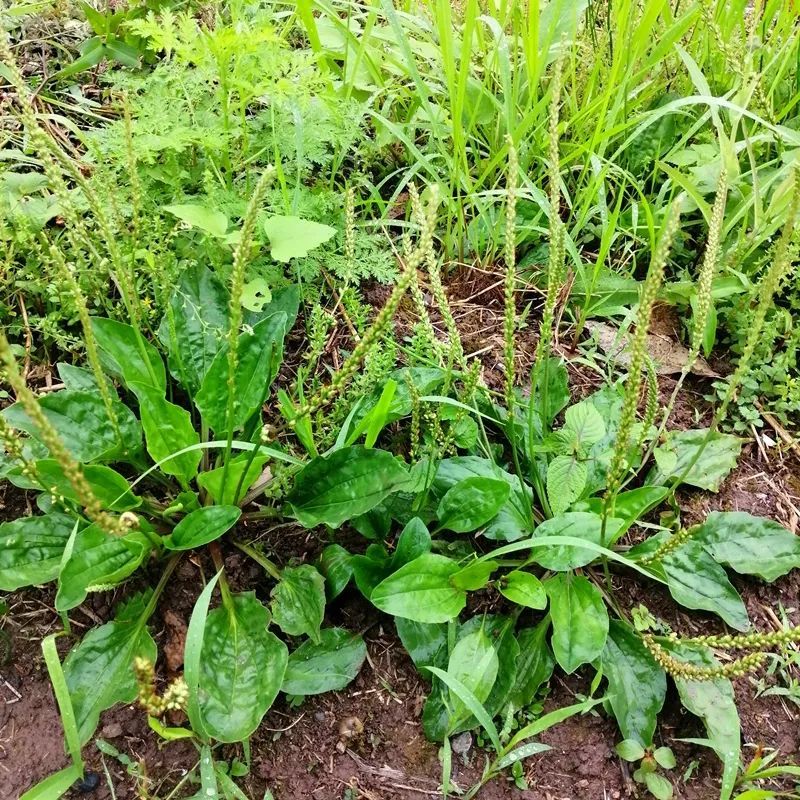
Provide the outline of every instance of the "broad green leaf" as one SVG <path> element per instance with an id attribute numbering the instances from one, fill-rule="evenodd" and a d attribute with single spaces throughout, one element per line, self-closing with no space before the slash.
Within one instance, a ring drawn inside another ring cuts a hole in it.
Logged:
<path id="1" fill-rule="evenodd" d="M 496 752 L 500 752 L 502 746 L 500 742 L 499 734 L 489 714 L 475 695 L 460 681 L 451 673 L 435 667 L 427 667 L 428 670 L 447 686 L 451 695 L 457 697 L 460 703 L 473 714 L 487 733 Z M 448 735 L 447 730 L 443 736 Z"/>
<path id="2" fill-rule="evenodd" d="M 467 591 L 477 591 L 483 588 L 487 585 L 492 574 L 498 567 L 498 563 L 490 560 L 478 560 L 476 559 L 462 568 L 451 577 L 451 582 L 454 587 Z"/>
<path id="3" fill-rule="evenodd" d="M 233 505 L 236 500 L 240 500 L 261 475 L 265 463 L 269 460 L 268 456 L 258 454 L 254 456 L 248 452 L 231 458 L 227 466 L 227 474 L 224 466 L 202 472 L 197 477 L 197 482 L 200 487 L 205 490 L 215 503 L 221 505 Z M 236 494 L 239 487 L 238 499 Z"/>
<path id="4" fill-rule="evenodd" d="M 514 621 L 511 616 L 499 615 L 486 615 L 471 618 L 458 629 L 458 641 L 480 629 L 488 637 L 498 656 L 498 672 L 490 694 L 483 703 L 486 710 L 493 717 L 501 715 L 510 701 L 510 696 L 517 679 L 517 668 L 520 650 L 514 631 Z M 474 727 L 477 721 L 469 718 L 463 727 Z"/>
<path id="5" fill-rule="evenodd" d="M 683 483 L 717 493 L 722 482 L 735 467 L 741 451 L 743 440 L 735 436 L 718 432 L 714 432 L 705 446 L 708 429 L 673 431 L 666 434 L 665 442 L 653 451 L 657 465 L 647 477 L 648 484 L 664 484 L 679 479 L 697 454 L 702 447 L 701 455 L 683 479 Z"/>
<path id="6" fill-rule="evenodd" d="M 128 388 L 135 393 L 138 384 L 147 386 L 164 396 L 166 389 L 166 376 L 163 362 L 157 350 L 129 325 L 115 320 L 103 318 L 92 318 L 91 327 L 97 341 L 101 362 L 104 369 L 114 375 L 120 377 Z"/>
<path id="7" fill-rule="evenodd" d="M 97 391 L 97 384 L 93 373 L 88 369 L 80 367 L 64 362 L 59 362 L 56 365 L 59 376 L 67 389 L 71 389 L 85 391 Z"/>
<path id="8" fill-rule="evenodd" d="M 361 635 L 351 633 L 340 628 L 325 628 L 320 633 L 320 639 L 318 643 L 307 641 L 290 655 L 282 687 L 283 692 L 293 695 L 311 695 L 343 689 L 356 677 L 366 657 L 366 647 Z"/>
<path id="9" fill-rule="evenodd" d="M 156 645 L 146 627 L 149 609 L 147 605 L 148 595 L 138 595 L 118 611 L 114 620 L 88 632 L 78 646 L 71 651 L 64 662 L 64 673 L 75 713 L 82 745 L 91 740 L 102 712 L 117 703 L 131 703 L 137 695 L 137 686 L 132 666 L 135 657 L 143 657 L 155 663 L 157 655 Z"/>
<path id="10" fill-rule="evenodd" d="M 117 584 L 136 570 L 149 552 L 152 546 L 145 535 L 135 530 L 123 537 L 116 537 L 105 533 L 94 524 L 77 534 L 72 552 L 60 572 L 55 605 L 59 612 L 69 611 L 82 603 L 89 591 Z"/>
<path id="11" fill-rule="evenodd" d="M 353 575 L 352 558 L 351 554 L 340 545 L 336 544 L 329 544 L 322 552 L 319 558 L 318 569 L 325 579 L 326 596 L 329 601 L 338 597 L 350 581 Z"/>
<path id="12" fill-rule="evenodd" d="M 669 493 L 669 488 L 660 486 L 643 486 L 635 489 L 622 492 L 614 498 L 613 516 L 622 522 L 612 537 L 608 539 L 608 544 L 612 544 L 628 531 L 632 525 L 665 499 Z M 575 510 L 588 511 L 598 514 L 602 513 L 602 498 L 593 498 L 576 505 Z"/>
<path id="13" fill-rule="evenodd" d="M 539 430 L 549 429 L 557 416 L 570 400 L 569 381 L 567 370 L 562 358 L 550 357 L 541 361 L 539 367 L 532 370 L 532 377 L 536 380 L 533 393 L 535 406 L 540 422 Z"/>
<path id="14" fill-rule="evenodd" d="M 229 221 L 224 213 L 204 205 L 187 203 L 188 204 L 176 204 L 164 206 L 164 210 L 191 227 L 199 229 L 215 237 L 224 237 L 228 229 Z"/>
<path id="15" fill-rule="evenodd" d="M 480 629 L 460 639 L 454 647 L 449 659 L 447 673 L 468 689 L 481 704 L 487 700 L 497 677 L 499 665 L 498 655 L 491 641 L 484 631 Z M 451 715 L 450 728 L 454 730 L 471 716 L 470 710 L 456 692 L 450 690 L 450 703 Z"/>
<path id="16" fill-rule="evenodd" d="M 700 542 L 715 560 L 730 567 L 740 574 L 754 575 L 770 582 L 800 566 L 800 538 L 775 521 L 767 518 L 753 516 L 744 512 L 711 512 L 693 536 L 693 540 Z"/>
<path id="17" fill-rule="evenodd" d="M 422 671 L 423 667 L 430 666 L 445 667 L 447 659 L 447 625 L 443 623 L 434 624 L 417 622 L 397 616 L 395 623 L 398 635 L 402 643 L 418 670 Z M 425 672 L 420 673 L 425 676 Z"/>
<path id="18" fill-rule="evenodd" d="M 652 795 L 658 800 L 670 800 L 673 796 L 673 787 L 669 780 L 660 774 L 648 771 L 645 775 L 645 784 Z"/>
<path id="19" fill-rule="evenodd" d="M 193 549 L 209 543 L 219 538 L 234 526 L 241 515 L 241 509 L 235 506 L 206 506 L 193 511 L 178 522 L 171 534 L 163 538 L 163 546 L 170 550 L 180 551 Z"/>
<path id="20" fill-rule="evenodd" d="M 120 512 L 138 507 L 142 500 L 134 495 L 127 480 L 113 469 L 104 465 L 87 465 L 82 467 L 83 475 L 95 496 L 106 509 Z M 5 477 L 14 485 L 20 488 L 40 490 L 42 485 L 69 501 L 79 503 L 78 495 L 59 462 L 54 459 L 42 459 L 35 462 L 36 480 L 24 477 L 20 467 L 8 472 Z"/>
<path id="21" fill-rule="evenodd" d="M 70 454 L 81 463 L 100 461 L 127 461 L 141 451 L 142 434 L 138 422 L 129 408 L 116 400 L 112 400 L 112 407 L 120 428 L 121 440 L 109 419 L 104 403 L 96 391 L 83 391 L 66 389 L 45 395 L 38 401 L 46 417 L 56 430 Z M 15 403 L 3 412 L 10 426 L 28 432 L 34 438 L 41 442 L 38 429 L 19 404 Z"/>
<path id="22" fill-rule="evenodd" d="M 264 230 L 270 241 L 272 257 L 278 261 L 287 262 L 294 258 L 300 258 L 306 256 L 311 251 L 331 239 L 336 233 L 336 229 L 326 225 L 292 216 L 275 215 L 265 220 L 263 226 Z"/>
<path id="23" fill-rule="evenodd" d="M 568 512 L 544 521 L 535 531 L 534 536 L 537 540 L 552 536 L 568 536 L 586 540 L 594 544 L 601 544 L 602 534 L 602 518 L 597 514 L 586 512 Z M 558 571 L 567 571 L 587 565 L 596 558 L 596 552 L 587 548 L 565 545 L 556 545 L 549 548 L 537 548 L 532 551 L 532 560 L 549 570 Z M 609 519 L 606 526 L 608 538 L 616 529 L 617 520 Z"/>
<path id="24" fill-rule="evenodd" d="M 504 471 L 490 460 L 473 456 L 446 458 L 439 463 L 431 492 L 435 500 L 440 500 L 450 488 L 462 480 L 472 477 L 483 477 L 504 480 L 510 485 L 510 494 L 493 519 L 483 528 L 481 535 L 490 540 L 513 541 L 530 535 L 531 529 L 527 506 L 522 493 L 524 490 L 530 497 L 531 491 L 527 486 L 523 487 L 517 476 Z"/>
<path id="25" fill-rule="evenodd" d="M 64 550 L 76 524 L 76 520 L 64 514 L 52 512 L 44 516 L 28 516 L 0 524 L 0 591 L 10 592 L 24 586 L 39 585 L 55 579 L 58 575 Z"/>
<path id="26" fill-rule="evenodd" d="M 229 326 L 229 296 L 227 290 L 211 269 L 203 265 L 198 264 L 183 271 L 170 301 L 170 310 L 162 321 L 158 333 L 169 354 L 169 366 L 172 374 L 192 396 L 196 394 L 218 351 Z"/>
<path id="27" fill-rule="evenodd" d="M 440 555 L 427 553 L 407 564 L 378 584 L 372 591 L 370 599 L 379 609 L 391 615 L 428 623 L 446 622 L 457 616 L 466 604 L 466 593 L 452 586 L 450 579 L 459 569 L 457 562 Z"/>
<path id="28" fill-rule="evenodd" d="M 199 443 L 200 438 L 192 423 L 191 414 L 186 410 L 168 401 L 157 391 L 140 384 L 135 389 L 140 405 L 140 414 L 148 453 L 154 462 L 159 462 L 175 452 Z M 184 483 L 188 483 L 196 474 L 202 455 L 200 449 L 177 456 L 165 462 L 160 468 L 164 473 L 178 477 Z"/>
<path id="29" fill-rule="evenodd" d="M 369 545 L 364 555 L 353 555 L 351 562 L 355 583 L 362 594 L 369 599 L 375 587 L 392 573 L 391 559 L 383 544 L 374 543 Z"/>
<path id="30" fill-rule="evenodd" d="M 626 739 L 615 746 L 615 750 L 620 757 L 629 762 L 633 762 L 640 761 L 646 754 L 645 748 L 640 744 L 638 740 L 630 739 Z"/>
<path id="31" fill-rule="evenodd" d="M 254 326 L 251 331 L 240 333 L 237 342 L 238 365 L 234 376 L 232 424 L 232 430 L 240 430 L 266 399 L 270 387 L 283 358 L 283 341 L 285 336 L 287 317 L 285 313 L 279 312 L 271 315 Z M 195 397 L 195 403 L 205 422 L 219 435 L 228 432 L 228 347 L 224 344 L 212 362 Z"/>
<path id="32" fill-rule="evenodd" d="M 558 573 L 544 584 L 550 600 L 550 614 L 553 628 L 552 641 L 553 652 L 558 663 L 568 673 L 572 673 L 581 665 L 592 661 L 603 652 L 609 629 L 609 617 L 599 590 L 585 577 Z"/>
<path id="33" fill-rule="evenodd" d="M 388 451 L 353 446 L 340 449 L 327 456 L 315 458 L 296 475 L 294 487 L 288 498 L 295 517 L 306 527 L 313 527 L 323 523 L 335 528 L 347 520 L 365 513 L 375 507 L 387 496 L 403 487 L 409 477 L 404 466 Z"/>
<path id="34" fill-rule="evenodd" d="M 516 679 L 510 695 L 510 701 L 516 709 L 525 708 L 533 702 L 540 687 L 550 679 L 554 669 L 555 661 L 547 641 L 547 636 L 550 626 L 550 618 L 546 618 L 534 627 L 521 629 L 516 636 L 520 650 L 517 662 Z"/>
<path id="35" fill-rule="evenodd" d="M 672 769 L 676 767 L 677 763 L 675 756 L 671 749 L 668 747 L 663 746 L 656 748 L 653 752 L 653 756 L 659 766 L 665 769 Z"/>
<path id="36" fill-rule="evenodd" d="M 406 524 L 398 539 L 396 548 L 391 561 L 392 570 L 398 569 L 405 564 L 430 551 L 432 544 L 432 539 L 427 527 L 420 518 L 415 517 Z"/>
<path id="37" fill-rule="evenodd" d="M 514 621 L 511 617 L 502 615 L 474 616 L 458 627 L 456 639 L 457 643 L 478 633 L 487 637 L 497 654 L 498 664 L 496 677 L 489 695 L 480 702 L 484 712 L 491 718 L 503 714 L 511 700 L 511 694 L 517 679 L 517 667 L 520 649 L 514 634 Z M 453 715 L 447 692 L 438 682 L 434 682 L 432 691 L 423 709 L 423 725 L 426 735 L 436 742 L 449 735 L 474 728 L 480 721 L 473 715 L 461 715 L 457 718 Z M 442 625 L 444 644 L 443 650 L 434 654 L 434 666 L 438 667 L 441 662 L 447 660 L 447 626 Z"/>
<path id="38" fill-rule="evenodd" d="M 572 435 L 581 448 L 588 448 L 602 440 L 606 434 L 606 427 L 602 416 L 595 406 L 589 402 L 579 402 L 566 410 L 564 426 L 562 430 L 567 431 Z"/>
<path id="39" fill-rule="evenodd" d="M 474 531 L 495 517 L 510 495 L 510 485 L 504 480 L 486 477 L 471 477 L 458 482 L 447 491 L 439 503 L 437 510 L 437 518 L 441 528 L 461 533 Z"/>
<path id="40" fill-rule="evenodd" d="M 295 636 L 308 635 L 312 641 L 318 644 L 320 640 L 320 627 L 324 616 L 325 606 L 325 579 L 313 566 L 307 564 L 283 570 L 281 580 L 272 591 L 272 611 L 275 623 L 287 634 Z"/>
<path id="41" fill-rule="evenodd" d="M 520 570 L 514 570 L 501 578 L 498 588 L 501 594 L 509 600 L 519 605 L 539 610 L 544 609 L 547 604 L 547 596 L 543 585 L 539 579 L 531 573 Z"/>
<path id="42" fill-rule="evenodd" d="M 368 511 L 349 520 L 351 526 L 365 538 L 377 542 L 383 542 L 388 538 L 392 525 L 392 515 L 385 501 L 381 501 L 378 505 Z"/>
<path id="43" fill-rule="evenodd" d="M 588 475 L 588 468 L 584 462 L 575 457 L 566 455 L 558 455 L 548 464 L 546 482 L 548 499 L 552 512 L 557 515 L 565 511 L 579 498 L 585 487 Z"/>
<path id="44" fill-rule="evenodd" d="M 608 682 L 608 700 L 623 736 L 627 741 L 635 741 L 640 747 L 651 747 L 658 714 L 663 706 L 666 694 L 666 675 L 631 627 L 619 620 L 611 620 L 609 634 L 601 659 L 602 671 Z"/>
<path id="45" fill-rule="evenodd" d="M 670 593 L 676 601 L 687 608 L 710 611 L 718 615 L 728 624 L 738 630 L 745 631 L 750 628 L 750 622 L 743 601 L 729 580 L 723 568 L 719 566 L 700 543 L 690 539 L 664 557 L 661 562 Z"/>
<path id="46" fill-rule="evenodd" d="M 288 663 L 288 652 L 285 644 L 267 629 L 269 622 L 269 613 L 252 592 L 230 595 L 230 601 L 209 613 L 205 624 L 199 673 L 198 701 L 204 727 L 208 734 L 219 741 L 232 743 L 246 740 L 258 726 L 280 690 Z"/>

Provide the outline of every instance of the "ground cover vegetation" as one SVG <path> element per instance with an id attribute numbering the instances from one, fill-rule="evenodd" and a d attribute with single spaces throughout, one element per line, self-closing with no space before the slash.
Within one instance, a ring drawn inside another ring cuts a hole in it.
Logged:
<path id="1" fill-rule="evenodd" d="M 497 778 L 527 789 L 525 760 L 547 750 L 540 734 L 572 716 L 607 713 L 618 725 L 617 750 L 644 793 L 673 797 L 675 755 L 655 737 L 669 685 L 707 733 L 696 741 L 719 758 L 719 798 L 795 797 L 798 768 L 768 755 L 745 759 L 731 679 L 771 671 L 795 653 L 800 628 L 755 629 L 731 573 L 770 583 L 800 566 L 800 538 L 779 522 L 732 508 L 684 523 L 681 491 L 716 492 L 735 467 L 744 443 L 764 425 L 791 451 L 800 411 L 797 257 L 800 207 L 800 11 L 784 0 L 478 2 L 296 1 L 78 3 L 30 0 L 0 11 L 0 79 L 3 83 L 0 234 L 3 244 L 0 351 L 4 379 L 1 478 L 30 499 L 30 513 L 0 523 L 0 591 L 12 593 L 52 582 L 61 629 L 41 642 L 64 728 L 70 764 L 25 793 L 27 800 L 58 797 L 87 780 L 85 754 L 104 712 L 119 703 L 139 703 L 155 738 L 193 742 L 198 761 L 171 796 L 246 798 L 236 781 L 250 770 L 249 740 L 281 693 L 291 703 L 348 686 L 368 657 L 363 632 L 330 625 L 326 611 L 348 592 L 393 619 L 399 640 L 430 687 L 421 717 L 425 737 L 439 744 L 441 796 L 476 797 Z M 495 273 L 503 307 L 492 333 L 501 344 L 492 370 L 465 340 L 448 286 L 463 262 Z M 183 558 L 198 564 L 198 590 L 178 673 L 166 677 L 151 626 Z M 676 605 L 718 618 L 718 632 L 689 636 L 616 596 L 615 575 L 667 591 Z M 471 787 L 454 780 L 454 737 L 475 730 L 486 751 L 481 772 Z M 318 555 L 277 559 L 275 544 L 286 524 L 321 532 L 327 543 Z M 543 714 L 540 701 L 556 671 L 591 675 L 589 692 Z M 70 622 L 89 594 L 117 589 L 114 615 L 79 633 Z M 253 586 L 233 591 L 225 558 L 236 551 L 264 570 Z M 706 394 L 691 425 L 673 425 L 673 412 L 690 382 Z M 595 377 L 593 390 L 578 394 L 569 380 L 572 363 Z M 657 346 L 665 316 L 675 322 L 667 348 Z"/>

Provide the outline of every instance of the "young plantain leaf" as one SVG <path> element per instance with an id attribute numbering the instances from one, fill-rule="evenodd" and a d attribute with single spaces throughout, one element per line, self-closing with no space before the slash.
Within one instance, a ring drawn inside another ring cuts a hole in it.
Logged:
<path id="1" fill-rule="evenodd" d="M 392 570 L 398 569 L 405 564 L 430 551 L 432 544 L 432 539 L 427 527 L 419 517 L 415 517 L 406 524 L 398 539 L 396 548 L 391 561 Z"/>
<path id="2" fill-rule="evenodd" d="M 167 549 L 176 551 L 193 549 L 209 543 L 219 538 L 234 526 L 241 515 L 241 509 L 235 506 L 205 506 L 191 512 L 176 525 L 171 534 L 163 538 L 162 543 Z"/>
<path id="3" fill-rule="evenodd" d="M 440 555 L 428 553 L 413 560 L 379 583 L 372 591 L 370 599 L 377 607 L 386 613 L 420 622 L 430 623 L 445 622 L 456 617 L 466 604 L 466 593 L 453 586 L 450 579 L 460 570 L 457 562 Z"/>
<path id="4" fill-rule="evenodd" d="M 602 536 L 602 518 L 597 514 L 586 512 L 568 512 L 544 521 L 535 531 L 534 535 L 536 539 L 552 536 L 568 536 L 586 540 L 594 544 L 600 544 Z M 584 566 L 596 558 L 596 551 L 569 545 L 556 545 L 548 548 L 535 548 L 532 552 L 532 558 L 539 564 L 549 570 L 564 572 Z M 607 520 L 607 531 L 612 532 L 616 530 L 617 520 Z"/>
<path id="5" fill-rule="evenodd" d="M 138 507 L 142 500 L 134 495 L 127 480 L 113 469 L 104 465 L 86 465 L 82 467 L 83 475 L 93 492 L 104 508 L 120 512 Z M 8 472 L 5 477 L 14 485 L 20 488 L 40 490 L 42 485 L 55 490 L 55 494 L 73 502 L 80 502 L 71 481 L 65 474 L 61 465 L 54 459 L 40 459 L 34 463 L 37 481 L 32 480 L 24 476 L 21 468 L 16 468 Z"/>
<path id="6" fill-rule="evenodd" d="M 586 577 L 558 573 L 544 584 L 550 600 L 550 614 L 553 628 L 552 641 L 553 652 L 558 663 L 568 673 L 572 673 L 581 665 L 592 661 L 602 653 L 605 646 L 609 628 L 609 617 L 600 592 Z"/>
<path id="7" fill-rule="evenodd" d="M 77 534 L 73 550 L 59 574 L 55 606 L 59 612 L 69 611 L 82 603 L 88 592 L 98 587 L 116 584 L 134 572 L 142 563 L 152 547 L 148 538 L 136 530 L 123 537 L 114 537 L 92 525 Z"/>
<path id="8" fill-rule="evenodd" d="M 121 439 L 110 422 L 105 406 L 98 392 L 65 389 L 41 397 L 38 401 L 46 417 L 56 430 L 70 454 L 80 463 L 122 461 L 128 461 L 141 452 L 142 432 L 138 422 L 130 409 L 116 400 L 112 400 L 112 407 L 118 422 Z M 35 439 L 40 438 L 38 429 L 19 404 L 15 403 L 2 411 L 10 426 L 27 432 Z"/>
<path id="9" fill-rule="evenodd" d="M 339 596 L 353 577 L 352 555 L 339 544 L 330 544 L 321 552 L 317 567 L 325 579 L 326 598 L 332 600 Z"/>
<path id="10" fill-rule="evenodd" d="M 343 522 L 370 511 L 391 493 L 402 488 L 408 479 L 407 470 L 390 452 L 353 446 L 340 449 L 327 456 L 316 458 L 303 468 L 296 477 L 294 487 L 288 499 L 296 518 L 306 527 L 313 527 L 323 523 L 335 528 L 340 526 Z"/>
<path id="11" fill-rule="evenodd" d="M 499 666 L 499 659 L 491 640 L 481 628 L 459 639 L 452 651 L 448 663 L 447 674 L 460 684 L 468 689 L 477 701 L 483 706 L 490 694 L 497 678 Z M 455 730 L 472 716 L 471 710 L 457 692 L 450 688 L 450 707 L 451 711 L 449 729 Z"/>
<path id="12" fill-rule="evenodd" d="M 157 350 L 129 325 L 115 320 L 103 318 L 91 318 L 91 324 L 97 343 L 102 367 L 108 372 L 120 378 L 131 391 L 136 393 L 135 385 L 145 385 L 157 392 L 163 397 L 166 391 L 166 376 L 163 361 Z"/>
<path id="13" fill-rule="evenodd" d="M 664 557 L 661 562 L 670 593 L 676 601 L 687 608 L 712 611 L 737 630 L 746 631 L 751 627 L 746 609 L 740 596 L 729 580 L 725 571 L 711 556 L 699 542 L 691 539 Z"/>
<path id="14" fill-rule="evenodd" d="M 669 489 L 661 486 L 645 486 L 619 493 L 614 499 L 613 516 L 621 521 L 620 526 L 612 536 L 607 538 L 608 545 L 612 544 L 623 535 L 639 519 L 655 507 L 669 495 Z M 594 498 L 576 504 L 575 510 L 588 511 L 598 514 L 602 513 L 602 498 Z"/>
<path id="15" fill-rule="evenodd" d="M 31 516 L 0 524 L 0 590 L 9 592 L 25 586 L 42 584 L 55 579 L 59 573 L 64 550 L 76 525 L 76 520 L 64 514 L 53 512 L 44 516 Z"/>
<path id="16" fill-rule="evenodd" d="M 287 315 L 282 311 L 269 316 L 254 326 L 251 331 L 241 333 L 237 339 L 238 366 L 234 377 L 233 396 L 234 400 L 232 419 L 228 421 L 228 349 L 225 344 L 219 351 L 210 366 L 195 397 L 195 403 L 206 424 L 218 434 L 227 433 L 229 427 L 234 431 L 242 428 L 264 401 L 283 357 L 283 341 L 286 333 Z"/>
<path id="17" fill-rule="evenodd" d="M 477 591 L 485 587 L 488 583 L 492 574 L 499 566 L 497 562 L 489 560 L 474 560 L 463 567 L 451 577 L 451 584 L 457 588 L 466 591 Z"/>
<path id="18" fill-rule="evenodd" d="M 608 682 L 608 699 L 621 732 L 625 740 L 633 741 L 642 747 L 651 747 L 657 716 L 663 706 L 666 694 L 666 675 L 631 627 L 618 620 L 611 620 L 609 634 L 601 659 L 602 671 Z"/>
<path id="19" fill-rule="evenodd" d="M 275 623 L 288 635 L 299 636 L 305 634 L 316 644 L 320 644 L 320 627 L 324 616 L 325 606 L 325 579 L 313 566 L 307 564 L 283 570 L 282 578 L 272 591 L 272 611 Z"/>
<path id="20" fill-rule="evenodd" d="M 290 655 L 282 687 L 283 692 L 293 695 L 311 695 L 343 689 L 356 677 L 366 657 L 366 647 L 361 635 L 352 633 L 340 628 L 326 628 L 320 632 L 319 643 L 306 641 Z"/>
<path id="21" fill-rule="evenodd" d="M 157 462 L 178 451 L 199 443 L 199 434 L 195 429 L 188 411 L 168 401 L 156 390 L 138 383 L 133 391 L 137 394 L 140 405 L 140 414 L 145 436 L 147 450 L 152 459 Z M 164 473 L 178 477 L 186 485 L 196 474 L 202 455 L 200 449 L 169 459 L 160 468 Z"/>
<path id="22" fill-rule="evenodd" d="M 510 490 L 509 484 L 504 480 L 479 476 L 467 478 L 458 482 L 447 491 L 439 503 L 436 513 L 440 528 L 462 533 L 474 531 L 494 518 L 509 498 Z"/>
<path id="23" fill-rule="evenodd" d="M 471 477 L 485 477 L 506 481 L 510 487 L 510 493 L 507 499 L 482 531 L 482 536 L 491 540 L 514 541 L 530 534 L 531 530 L 527 506 L 522 493 L 532 494 L 530 488 L 522 485 L 518 477 L 503 470 L 490 460 L 473 456 L 446 458 L 439 463 L 431 491 L 434 498 L 439 500 L 458 482 Z"/>
<path id="24" fill-rule="evenodd" d="M 150 596 L 139 594 L 118 611 L 114 620 L 88 632 L 79 645 L 70 652 L 64 663 L 64 673 L 74 709 L 82 745 L 92 738 L 102 712 L 115 704 L 132 702 L 138 693 L 132 665 L 135 657 L 140 656 L 154 663 L 157 656 L 156 645 L 146 627 L 150 609 L 147 602 Z"/>
<path id="25" fill-rule="evenodd" d="M 509 600 L 519 605 L 539 610 L 544 609 L 547 604 L 547 596 L 543 585 L 539 579 L 531 573 L 519 570 L 514 570 L 501 578 L 498 588 L 501 594 Z"/>
<path id="26" fill-rule="evenodd" d="M 744 512 L 711 512 L 692 538 L 703 545 L 715 561 L 730 567 L 740 574 L 754 575 L 770 582 L 800 566 L 800 538 L 774 520 L 753 516 Z"/>
<path id="27" fill-rule="evenodd" d="M 236 742 L 246 740 L 258 726 L 280 690 L 288 663 L 288 652 L 285 644 L 267 629 L 269 622 L 269 613 L 252 592 L 230 595 L 229 601 L 209 613 L 205 624 L 199 668 L 198 696 L 199 710 L 206 733 L 221 742 Z"/>
<path id="28" fill-rule="evenodd" d="M 237 487 L 241 486 L 239 493 L 240 499 L 261 475 L 264 465 L 270 458 L 265 455 L 257 455 L 251 458 L 251 453 L 244 453 L 231 459 L 228 464 L 227 473 L 224 466 L 202 472 L 197 477 L 197 484 L 205 490 L 216 504 L 223 505 L 233 505 L 236 498 Z M 223 485 L 223 476 L 226 481 Z"/>
<path id="29" fill-rule="evenodd" d="M 196 394 L 217 353 L 220 349 L 224 334 L 229 326 L 229 298 L 227 290 L 219 279 L 208 267 L 199 264 L 185 270 L 181 275 L 176 289 L 170 301 L 170 314 L 165 315 L 158 332 L 159 337 L 169 353 L 169 365 L 171 373 L 192 397 Z"/>
<path id="30" fill-rule="evenodd" d="M 510 693 L 509 700 L 517 710 L 524 708 L 533 702 L 540 687 L 550 679 L 554 669 L 555 660 L 546 639 L 550 626 L 550 619 L 547 617 L 534 627 L 522 629 L 517 634 L 519 649 L 515 681 Z"/>
<path id="31" fill-rule="evenodd" d="M 432 666 L 445 667 L 447 659 L 447 625 L 441 623 L 435 624 L 421 623 L 399 617 L 395 621 L 396 630 L 402 643 L 418 670 L 422 670 L 425 666 Z M 426 673 L 421 672 L 424 678 Z"/>

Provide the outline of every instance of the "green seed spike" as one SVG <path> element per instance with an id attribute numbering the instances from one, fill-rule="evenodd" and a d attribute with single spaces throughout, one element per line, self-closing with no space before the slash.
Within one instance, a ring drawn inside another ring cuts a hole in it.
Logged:
<path id="1" fill-rule="evenodd" d="M 406 255 L 404 269 L 386 303 L 355 347 L 351 354 L 327 385 L 323 387 L 304 405 L 299 408 L 295 417 L 287 423 L 289 428 L 294 428 L 300 419 L 315 413 L 330 403 L 339 395 L 374 349 L 379 346 L 384 335 L 389 328 L 401 302 L 416 276 L 416 271 L 433 247 L 433 237 L 436 219 L 435 212 L 437 201 L 435 192 L 428 210 L 424 216 L 424 223 L 417 246 Z"/>
<path id="2" fill-rule="evenodd" d="M 613 502 L 628 468 L 628 455 L 642 383 L 642 373 L 647 357 L 647 335 L 650 325 L 653 307 L 661 285 L 672 242 L 677 231 L 679 220 L 679 201 L 675 201 L 669 208 L 660 239 L 653 254 L 647 276 L 641 290 L 635 330 L 630 347 L 630 366 L 625 385 L 625 391 L 617 436 L 607 476 L 607 488 L 604 500 L 605 513 L 613 513 Z"/>
<path id="3" fill-rule="evenodd" d="M 430 288 L 448 335 L 447 366 L 448 377 L 444 388 L 448 388 L 452 366 L 457 365 L 461 370 L 466 371 L 467 365 L 460 334 L 441 280 L 441 270 L 433 244 L 435 217 L 439 201 L 439 188 L 434 184 L 429 187 L 430 198 L 427 209 L 423 209 L 416 187 L 412 183 L 409 187 L 413 218 L 422 231 L 418 247 L 422 252 L 423 260 L 428 272 Z"/>
<path id="4" fill-rule="evenodd" d="M 642 639 L 645 646 L 662 669 L 675 678 L 681 680 L 710 681 L 741 677 L 761 666 L 766 658 L 766 654 L 762 652 L 752 653 L 723 665 L 712 667 L 701 666 L 685 662 L 675 658 L 664 648 L 656 642 L 652 634 L 643 634 Z"/>
<path id="5" fill-rule="evenodd" d="M 38 430 L 42 442 L 48 449 L 52 458 L 58 462 L 73 488 L 88 518 L 106 532 L 113 535 L 124 535 L 128 529 L 127 525 L 119 518 L 114 517 L 105 511 L 86 480 L 81 467 L 71 456 L 57 432 L 45 415 L 38 401 L 26 384 L 19 371 L 10 345 L 3 331 L 0 329 L 0 361 L 8 381 L 15 393 L 17 399 Z"/>
<path id="6" fill-rule="evenodd" d="M 508 167 L 506 191 L 504 258 L 505 264 L 504 303 L 504 344 L 505 398 L 509 417 L 513 416 L 515 372 L 515 346 L 514 339 L 516 324 L 515 292 L 517 275 L 516 270 L 516 222 L 517 178 L 519 167 L 516 149 L 510 134 L 506 139 L 509 151 L 508 156 Z"/>

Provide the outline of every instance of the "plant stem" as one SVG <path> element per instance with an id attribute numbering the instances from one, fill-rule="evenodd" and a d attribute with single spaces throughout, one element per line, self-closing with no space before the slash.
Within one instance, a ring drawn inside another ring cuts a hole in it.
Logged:
<path id="1" fill-rule="evenodd" d="M 278 581 L 282 580 L 282 574 L 280 569 L 269 559 L 250 545 L 235 539 L 230 539 L 232 544 L 251 558 L 264 568 L 271 577 Z"/>

